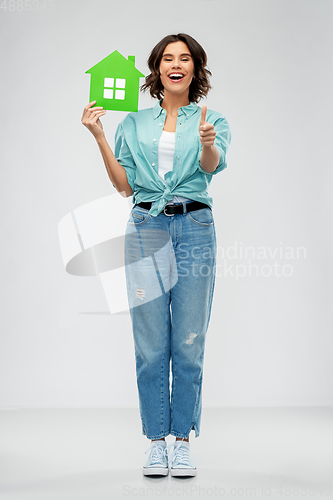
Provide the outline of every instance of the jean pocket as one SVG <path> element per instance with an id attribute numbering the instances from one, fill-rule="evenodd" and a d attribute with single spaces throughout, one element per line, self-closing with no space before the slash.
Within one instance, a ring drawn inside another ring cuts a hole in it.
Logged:
<path id="1" fill-rule="evenodd" d="M 142 208 L 143 207 L 134 206 L 131 211 L 130 217 L 128 221 L 128 224 L 136 226 L 141 225 L 147 222 L 150 217 L 149 210 Z"/>
<path id="2" fill-rule="evenodd" d="M 194 223 L 200 226 L 213 226 L 214 224 L 214 220 L 212 211 L 208 206 L 207 208 L 203 208 L 195 211 L 188 212 L 189 219 Z"/>

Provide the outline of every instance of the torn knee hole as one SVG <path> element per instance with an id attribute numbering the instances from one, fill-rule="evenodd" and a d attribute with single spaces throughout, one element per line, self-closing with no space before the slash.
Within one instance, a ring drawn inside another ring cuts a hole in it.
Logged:
<path id="1" fill-rule="evenodd" d="M 193 332 L 191 332 L 188 337 L 186 341 L 186 343 L 191 345 L 192 343 L 193 345 L 194 340 L 197 335 L 197 333 Z"/>
<path id="2" fill-rule="evenodd" d="M 144 289 L 138 286 L 137 287 L 137 297 L 142 300 L 143 298 L 144 300 L 145 294 L 145 293 Z"/>

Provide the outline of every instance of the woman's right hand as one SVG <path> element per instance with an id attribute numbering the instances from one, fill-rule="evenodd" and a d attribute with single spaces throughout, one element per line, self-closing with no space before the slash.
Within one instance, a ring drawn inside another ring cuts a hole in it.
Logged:
<path id="1" fill-rule="evenodd" d="M 104 133 L 102 124 L 99 118 L 105 114 L 107 110 L 103 110 L 103 107 L 95 107 L 91 109 L 96 102 L 97 101 L 93 101 L 85 106 L 81 121 L 83 125 L 87 127 L 89 131 L 93 134 L 96 139 L 103 137 Z"/>

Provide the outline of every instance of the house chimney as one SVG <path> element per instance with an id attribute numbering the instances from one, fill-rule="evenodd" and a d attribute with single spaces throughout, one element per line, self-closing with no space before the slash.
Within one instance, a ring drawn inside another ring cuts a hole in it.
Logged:
<path id="1" fill-rule="evenodd" d="M 135 67 L 135 56 L 128 56 L 128 61 L 131 62 Z"/>

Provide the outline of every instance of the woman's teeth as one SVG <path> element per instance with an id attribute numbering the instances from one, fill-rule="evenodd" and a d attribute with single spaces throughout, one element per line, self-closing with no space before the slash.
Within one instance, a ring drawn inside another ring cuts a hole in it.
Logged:
<path id="1" fill-rule="evenodd" d="M 178 81 L 182 79 L 183 79 L 184 75 L 175 73 L 176 74 L 173 74 L 169 75 L 169 79 L 173 80 L 174 81 Z"/>

